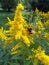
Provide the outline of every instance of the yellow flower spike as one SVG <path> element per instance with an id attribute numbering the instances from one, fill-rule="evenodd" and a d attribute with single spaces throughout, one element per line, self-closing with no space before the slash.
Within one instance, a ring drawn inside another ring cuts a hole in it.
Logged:
<path id="1" fill-rule="evenodd" d="M 39 11 L 36 7 L 35 12 L 37 14 L 39 14 Z"/>
<path id="2" fill-rule="evenodd" d="M 6 37 L 4 32 L 3 29 L 0 29 L 0 38 L 4 41 L 8 40 L 7 39 L 7 37 Z"/>
<path id="3" fill-rule="evenodd" d="M 20 50 L 16 50 L 16 51 L 11 52 L 11 56 L 12 55 L 16 54 L 20 52 Z"/>
<path id="4" fill-rule="evenodd" d="M 49 56 L 44 53 L 45 52 L 41 52 L 36 54 L 36 58 L 42 62 L 40 63 L 43 63 L 45 65 L 49 65 Z"/>
<path id="5" fill-rule="evenodd" d="M 23 4 L 18 4 L 17 9 L 18 10 L 24 10 L 24 6 L 21 5 Z"/>
<path id="6" fill-rule="evenodd" d="M 8 35 L 14 37 L 13 41 L 14 39 L 16 40 L 23 39 L 21 40 L 25 42 L 24 43 L 28 46 L 30 46 L 30 42 L 34 43 L 33 39 L 31 39 L 32 33 L 34 33 L 34 31 L 32 29 L 29 36 L 28 31 L 27 29 L 28 25 L 25 19 L 23 18 L 22 13 L 21 11 L 24 10 L 24 6 L 22 4 L 18 4 L 18 5 L 15 12 L 14 20 L 12 21 L 8 18 L 10 17 L 7 17 L 9 22 L 7 24 L 11 25 L 10 26 L 10 29 L 8 30 L 7 35 L 8 37 Z M 31 26 L 32 25 L 28 26 L 31 27 Z M 10 41 L 10 40 L 9 39 L 9 41 Z"/>
<path id="7" fill-rule="evenodd" d="M 35 54 L 35 59 L 40 60 L 38 61 L 42 61 L 40 62 L 45 65 L 49 65 L 49 56 L 45 54 L 45 51 L 43 50 L 41 50 L 41 46 L 40 46 L 36 49 L 33 48 L 32 50 Z"/>
<path id="8" fill-rule="evenodd" d="M 18 4 L 18 6 L 16 8 L 14 20 L 15 23 L 20 21 L 23 19 L 22 15 L 21 10 L 24 10 L 24 6 L 22 4 Z M 23 22 L 24 21 L 22 21 L 22 22 Z"/>
<path id="9" fill-rule="evenodd" d="M 24 42 L 27 46 L 30 46 L 30 42 L 28 37 L 26 35 L 22 35 L 22 38 Z"/>
<path id="10" fill-rule="evenodd" d="M 17 45 L 10 50 L 13 51 L 14 51 L 22 46 L 21 43 L 17 43 L 19 44 L 15 44 Z"/>
<path id="11" fill-rule="evenodd" d="M 43 30 L 41 31 L 45 30 L 44 24 L 40 21 L 42 20 L 38 21 L 36 24 L 36 26 L 39 30 Z"/>

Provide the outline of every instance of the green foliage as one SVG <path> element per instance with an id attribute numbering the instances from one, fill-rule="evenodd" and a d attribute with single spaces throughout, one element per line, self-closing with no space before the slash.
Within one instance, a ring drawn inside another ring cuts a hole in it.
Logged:
<path id="1" fill-rule="evenodd" d="M 30 11 L 31 10 L 32 10 L 34 6 L 32 6 L 33 1 L 34 2 L 37 3 L 39 1 L 37 0 L 18 0 L 18 3 L 22 3 L 25 7 L 26 9 Z"/>
<path id="2" fill-rule="evenodd" d="M 1 4 L 3 9 L 6 11 L 11 11 L 11 9 L 15 7 L 16 3 L 16 1 L 14 0 L 1 0 Z"/>
<path id="3" fill-rule="evenodd" d="M 18 0 L 18 3 L 21 3 L 26 6 L 24 7 L 27 8 L 29 10 L 35 10 L 36 6 L 41 12 L 41 10 L 47 12 L 49 9 L 49 0 Z"/>

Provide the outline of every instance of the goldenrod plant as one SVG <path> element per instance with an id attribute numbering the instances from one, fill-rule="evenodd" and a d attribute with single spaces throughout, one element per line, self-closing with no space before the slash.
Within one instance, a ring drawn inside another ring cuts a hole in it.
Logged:
<path id="1" fill-rule="evenodd" d="M 6 30 L 5 31 L 3 27 L 0 28 L 0 65 L 49 65 L 49 11 L 48 13 L 40 12 L 39 11 L 36 7 L 36 10 L 34 12 L 29 14 L 29 20 L 27 17 L 28 21 L 25 19 L 25 16 L 23 16 L 22 9 L 23 11 L 25 7 L 21 4 L 18 4 L 15 11 L 15 15 L 12 21 L 8 16 L 7 19 L 8 19 L 8 23 L 7 23 L 4 25 L 10 27 Z M 27 13 L 26 11 L 25 13 Z"/>

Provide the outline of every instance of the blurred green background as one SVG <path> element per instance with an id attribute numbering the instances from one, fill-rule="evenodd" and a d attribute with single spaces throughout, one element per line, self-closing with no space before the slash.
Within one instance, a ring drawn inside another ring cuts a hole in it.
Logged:
<path id="1" fill-rule="evenodd" d="M 10 17 L 12 19 L 14 15 L 15 8 L 18 3 L 22 3 L 25 7 L 25 10 L 28 11 L 33 11 L 37 8 L 36 7 L 40 10 L 38 11 L 44 11 L 45 12 L 49 11 L 49 0 L 0 0 L 0 27 L 3 26 L 4 26 L 4 25 L 7 21 L 7 17 Z"/>
<path id="2" fill-rule="evenodd" d="M 13 11 L 18 3 L 22 3 L 25 7 L 26 9 L 35 10 L 36 6 L 39 10 L 45 11 L 45 12 L 49 11 L 49 0 L 0 0 L 0 10 L 9 11 L 7 12 Z"/>

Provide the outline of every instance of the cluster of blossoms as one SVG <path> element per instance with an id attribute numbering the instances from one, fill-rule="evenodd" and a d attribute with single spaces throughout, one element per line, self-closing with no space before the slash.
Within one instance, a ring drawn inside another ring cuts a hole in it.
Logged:
<path id="1" fill-rule="evenodd" d="M 5 48 L 10 45 L 11 45 L 11 44 L 15 39 L 16 45 L 11 48 L 11 50 L 10 54 L 13 55 L 17 54 L 18 53 L 22 53 L 22 56 L 24 56 L 26 61 L 33 60 L 34 60 L 34 61 L 33 65 L 37 65 L 38 63 L 39 60 L 42 64 L 46 65 L 49 65 L 49 57 L 47 54 L 46 56 L 45 50 L 42 50 L 42 43 L 42 42 L 40 41 L 45 40 L 47 41 L 44 43 L 43 44 L 46 44 L 49 45 L 49 30 L 48 32 L 49 26 L 49 21 L 48 16 L 49 18 L 49 11 L 48 13 L 44 13 L 40 12 L 36 9 L 35 11 L 36 15 L 39 14 L 41 19 L 39 21 L 38 19 L 35 25 L 33 24 L 35 23 L 27 23 L 27 22 L 24 18 L 22 14 L 22 10 L 24 10 L 24 6 L 21 5 L 23 4 L 18 4 L 18 6 L 16 8 L 15 15 L 13 20 L 10 20 L 9 16 L 8 18 L 7 16 L 8 21 L 9 22 L 4 25 L 9 26 L 9 29 L 7 30 L 3 30 L 3 28 L 0 29 L 0 38 L 6 43 L 4 47 L 2 48 Z M 42 16 L 44 20 L 44 18 L 47 19 L 46 22 L 43 23 L 41 20 L 42 20 Z M 35 45 L 37 48 L 34 48 Z M 37 18 L 37 17 L 38 16 L 34 17 Z M 17 42 L 18 40 L 18 44 Z"/>
<path id="2" fill-rule="evenodd" d="M 35 52 L 33 53 L 35 54 L 30 56 L 26 59 L 29 60 L 33 58 L 34 58 L 34 64 L 32 65 L 38 65 L 38 61 L 41 61 L 43 63 L 41 64 L 48 65 L 49 65 L 49 56 L 45 54 L 45 53 L 44 49 L 43 51 L 40 45 L 37 49 L 32 48 L 32 52 Z"/>

